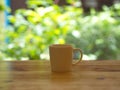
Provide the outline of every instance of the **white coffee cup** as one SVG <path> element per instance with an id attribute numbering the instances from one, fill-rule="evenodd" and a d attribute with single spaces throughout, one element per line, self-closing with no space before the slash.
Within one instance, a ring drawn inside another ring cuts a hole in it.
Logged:
<path id="1" fill-rule="evenodd" d="M 83 54 L 81 49 L 77 48 L 73 48 L 71 45 L 67 44 L 54 44 L 49 47 L 49 52 L 50 58 L 51 68 L 53 72 L 67 72 L 72 70 L 72 65 L 78 64 L 82 59 Z M 80 54 L 80 59 L 75 61 L 78 61 L 74 63 L 73 62 L 73 55 L 74 51 L 78 51 L 82 54 Z"/>

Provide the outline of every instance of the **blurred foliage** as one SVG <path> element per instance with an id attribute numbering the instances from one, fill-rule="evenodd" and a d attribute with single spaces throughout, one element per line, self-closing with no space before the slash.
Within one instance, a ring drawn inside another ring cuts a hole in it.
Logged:
<path id="1" fill-rule="evenodd" d="M 34 8 L 38 7 L 43 6 L 45 7 L 50 6 L 54 4 L 53 0 L 27 0 L 27 2 L 26 2 L 29 8 Z"/>
<path id="2" fill-rule="evenodd" d="M 41 0 L 37 1 L 33 0 L 28 0 L 28 2 L 27 3 L 30 9 L 20 9 L 16 11 L 15 15 L 13 15 L 9 17 L 11 24 L 12 25 L 7 28 L 8 29 L 1 32 L 3 36 L 0 40 L 2 40 L 6 41 L 2 43 L 0 47 L 0 59 L 4 59 L 8 58 L 18 60 L 27 59 L 31 60 L 46 59 L 41 55 L 46 55 L 46 52 L 48 55 L 48 48 L 50 44 L 61 43 L 61 44 L 66 43 L 71 44 L 76 47 L 82 49 L 86 55 L 92 54 L 96 56 L 98 60 L 99 59 L 119 59 L 119 56 L 118 58 L 120 52 L 119 48 L 120 48 L 120 17 L 120 4 L 116 4 L 109 8 L 105 6 L 103 7 L 104 11 L 98 12 L 93 9 L 92 8 L 90 14 L 84 14 L 82 8 L 77 6 L 79 5 L 72 1 L 74 0 L 68 0 L 71 5 L 61 6 L 63 7 L 53 4 L 53 0 Z M 78 0 L 75 1 L 78 2 Z"/>
<path id="3" fill-rule="evenodd" d="M 4 10 L 5 9 L 4 5 L 3 0 L 1 0 L 0 3 L 0 12 Z"/>
<path id="4" fill-rule="evenodd" d="M 0 11 L 3 11 L 4 9 L 4 7 L 1 3 L 0 5 Z"/>
<path id="5" fill-rule="evenodd" d="M 50 44 L 58 43 L 61 44 L 65 43 L 65 41 L 64 39 L 67 33 L 71 28 L 72 27 L 69 22 L 70 21 L 75 10 L 76 10 L 76 16 L 78 12 L 79 14 L 83 13 L 78 8 L 66 7 L 67 8 L 57 6 L 53 4 L 51 7 L 51 5 L 46 7 L 44 5 L 39 7 L 38 6 L 34 8 L 26 9 L 20 9 L 16 11 L 15 15 L 10 16 L 9 19 L 12 25 L 7 28 L 9 29 L 5 31 L 5 43 L 7 43 L 3 46 L 6 47 L 2 49 L 2 52 L 6 54 L 9 58 L 17 60 L 26 59 L 33 60 L 40 59 L 44 59 L 41 55 L 46 53 L 48 52 L 48 48 Z M 34 3 L 34 1 L 30 2 L 28 3 Z"/>
<path id="6" fill-rule="evenodd" d="M 42 6 L 45 7 L 52 6 L 54 4 L 59 2 L 61 0 L 27 0 L 27 2 L 26 2 L 29 8 L 34 8 Z M 80 0 L 64 0 L 70 5 L 79 6 L 80 4 Z"/>
<path id="7" fill-rule="evenodd" d="M 78 17 L 77 16 L 74 22 L 74 23 L 78 23 L 73 25 L 75 25 L 72 32 L 69 32 L 69 33 L 66 38 L 66 42 L 74 45 L 75 47 L 82 48 L 85 54 L 87 55 L 92 54 L 97 56 L 97 59 L 119 59 L 119 57 L 120 49 L 119 51 L 120 45 L 120 12 L 120 4 L 116 4 L 109 8 L 105 6 L 104 5 L 103 10 L 105 11 L 97 12 L 93 9 L 91 9 L 91 11 L 89 15 L 85 16 L 82 17 L 84 18 Z"/>

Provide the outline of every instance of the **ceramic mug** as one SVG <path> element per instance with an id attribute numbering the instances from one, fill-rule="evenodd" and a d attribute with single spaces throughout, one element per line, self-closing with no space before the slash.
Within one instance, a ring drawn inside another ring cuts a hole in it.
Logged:
<path id="1" fill-rule="evenodd" d="M 73 48 L 71 45 L 67 44 L 54 44 L 50 46 L 49 47 L 49 52 L 50 58 L 51 68 L 53 72 L 67 72 L 72 70 L 72 65 L 78 64 L 82 59 L 83 54 L 81 49 L 77 48 Z M 77 62 L 73 63 L 73 55 L 74 51 L 79 51 L 80 53 L 80 58 L 81 59 L 77 60 Z"/>

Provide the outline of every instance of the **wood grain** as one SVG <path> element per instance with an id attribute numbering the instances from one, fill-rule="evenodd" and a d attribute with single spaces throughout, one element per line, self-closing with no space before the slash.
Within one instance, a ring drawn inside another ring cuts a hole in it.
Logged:
<path id="1" fill-rule="evenodd" d="M 49 61 L 45 61 L 39 60 L 40 61 L 34 60 L 36 61 L 14 61 L 0 62 L 0 90 L 120 90 L 120 61 L 118 60 L 111 60 L 103 61 L 105 60 L 97 61 L 82 61 L 80 64 L 73 66 L 72 72 L 60 73 L 51 72 L 50 63 Z"/>

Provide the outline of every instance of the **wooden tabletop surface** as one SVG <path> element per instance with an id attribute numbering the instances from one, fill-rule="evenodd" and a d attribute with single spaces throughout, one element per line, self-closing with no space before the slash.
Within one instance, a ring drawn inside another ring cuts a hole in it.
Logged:
<path id="1" fill-rule="evenodd" d="M 0 62 L 0 90 L 120 90 L 120 60 L 109 60 L 105 61 L 101 60 L 97 61 L 83 61 L 79 64 L 75 66 L 73 66 L 73 68 L 71 72 L 63 73 L 55 73 L 51 72 L 50 63 L 49 61 L 36 60 L 34 61 L 6 61 Z"/>

